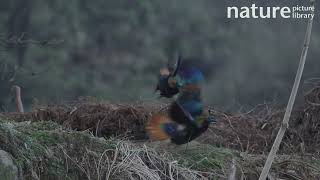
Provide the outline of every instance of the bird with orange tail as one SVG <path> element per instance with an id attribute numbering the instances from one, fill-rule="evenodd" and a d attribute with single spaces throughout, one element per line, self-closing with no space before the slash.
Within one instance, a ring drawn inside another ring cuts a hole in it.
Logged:
<path id="1" fill-rule="evenodd" d="M 171 139 L 171 142 L 178 144 L 186 144 L 199 136 L 208 129 L 210 123 L 215 122 L 215 119 L 210 114 L 209 110 L 205 109 L 201 97 L 201 87 L 204 80 L 204 77 L 201 71 L 195 67 L 183 65 L 181 56 L 180 55 L 173 71 L 170 71 L 169 68 L 164 68 L 160 70 L 159 82 L 156 89 L 160 91 L 161 96 L 170 98 L 177 94 L 179 94 L 177 98 L 169 107 L 168 113 L 161 113 L 153 115 L 149 120 L 146 127 L 149 137 L 153 140 L 162 140 Z"/>

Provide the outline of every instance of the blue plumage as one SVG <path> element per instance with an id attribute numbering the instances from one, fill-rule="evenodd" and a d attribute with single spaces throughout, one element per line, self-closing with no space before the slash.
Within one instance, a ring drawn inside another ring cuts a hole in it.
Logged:
<path id="1" fill-rule="evenodd" d="M 195 117 L 201 115 L 202 113 L 203 107 L 203 103 L 201 101 L 195 100 L 183 101 L 178 99 L 177 101 L 179 102 L 182 107 L 183 108 L 188 112 L 189 112 L 191 116 Z"/>
<path id="2" fill-rule="evenodd" d="M 202 73 L 198 68 L 194 67 L 182 66 L 179 70 L 177 74 L 176 80 L 177 78 L 177 84 L 179 88 L 181 88 L 187 85 L 199 85 L 204 82 L 204 77 Z"/>
<path id="3" fill-rule="evenodd" d="M 171 135 L 171 137 L 175 135 L 177 131 L 178 125 L 177 123 L 166 123 L 161 127 L 170 137 Z"/>
<path id="4" fill-rule="evenodd" d="M 182 64 L 180 58 L 173 73 L 166 69 L 160 71 L 160 78 L 157 86 L 157 90 L 160 90 L 160 95 L 166 97 L 170 98 L 176 94 L 178 94 L 177 99 L 170 105 L 168 119 L 164 116 L 160 116 L 150 119 L 154 122 L 149 124 L 163 124 L 159 127 L 166 135 L 163 134 L 152 127 L 148 127 L 154 132 L 151 137 L 160 137 L 157 139 L 162 139 L 167 136 L 170 137 L 172 142 L 176 144 L 184 144 L 196 138 L 208 129 L 210 123 L 216 121 L 209 113 L 204 107 L 201 96 L 201 88 L 204 81 L 203 73 L 197 67 Z M 178 126 L 183 126 L 183 128 L 178 129 Z"/>

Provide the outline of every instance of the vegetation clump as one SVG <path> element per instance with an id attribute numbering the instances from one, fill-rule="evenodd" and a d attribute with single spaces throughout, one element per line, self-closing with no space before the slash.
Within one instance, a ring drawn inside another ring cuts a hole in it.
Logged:
<path id="1" fill-rule="evenodd" d="M 219 122 L 211 127 L 207 133 L 196 140 L 184 146 L 179 146 L 164 142 L 148 142 L 144 129 L 144 124 L 149 116 L 153 113 L 165 109 L 166 105 L 130 105 L 103 103 L 83 102 L 67 107 L 59 106 L 43 107 L 27 113 L 9 113 L 0 115 L 0 148 L 8 152 L 12 155 L 17 166 L 25 179 L 163 179 L 226 179 L 231 171 L 232 167 L 236 168 L 236 177 L 244 177 L 248 179 L 257 179 L 261 170 L 266 157 L 264 155 L 269 145 L 263 142 L 272 142 L 272 128 L 276 127 L 276 117 L 280 117 L 282 112 L 269 109 L 264 107 L 243 115 L 227 115 L 217 112 L 215 116 L 219 116 Z M 305 143 L 305 152 L 293 150 L 289 137 L 292 136 L 292 131 L 297 129 L 292 128 L 285 140 L 282 152 L 278 155 L 271 171 L 271 175 L 276 178 L 293 179 L 317 179 L 320 175 L 320 158 L 316 151 L 311 149 L 309 145 Z M 121 117 L 120 124 L 112 123 L 108 126 L 108 122 Z M 296 111 L 294 118 L 302 117 L 301 112 Z M 87 118 L 87 126 L 80 128 L 80 122 L 84 123 Z M 97 127 L 104 130 L 97 133 Z M 130 137 L 128 133 L 124 129 L 131 130 Z M 242 121 L 242 126 L 236 124 Z M 135 126 L 133 122 L 140 122 Z M 318 107 L 313 105 L 313 110 Z"/>

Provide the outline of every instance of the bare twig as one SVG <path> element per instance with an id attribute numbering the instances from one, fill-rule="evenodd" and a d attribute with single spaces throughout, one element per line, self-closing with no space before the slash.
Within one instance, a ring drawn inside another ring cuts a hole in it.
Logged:
<path id="1" fill-rule="evenodd" d="M 235 159 L 232 159 L 231 168 L 229 169 L 231 169 L 230 173 L 228 177 L 228 180 L 236 180 L 236 173 L 237 169 L 236 168 Z"/>
<path id="2" fill-rule="evenodd" d="M 259 180 L 265 180 L 267 177 L 272 164 L 280 145 L 286 131 L 289 125 L 288 125 L 291 114 L 295 100 L 296 96 L 299 86 L 303 72 L 304 67 L 310 42 L 312 29 L 313 19 L 314 18 L 310 18 L 308 22 L 302 52 L 300 59 L 299 66 L 297 72 L 292 90 L 290 96 L 289 100 L 283 120 L 283 121 L 279 130 L 276 138 L 269 154 L 265 164 L 259 178 Z M 316 0 L 311 0 L 311 6 L 314 7 L 314 1 Z M 311 13 L 314 14 L 314 11 Z"/>

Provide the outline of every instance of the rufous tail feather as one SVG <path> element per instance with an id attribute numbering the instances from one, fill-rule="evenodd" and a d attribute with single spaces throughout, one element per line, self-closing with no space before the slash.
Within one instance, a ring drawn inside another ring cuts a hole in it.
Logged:
<path id="1" fill-rule="evenodd" d="M 150 138 L 150 139 L 155 140 L 165 140 L 170 138 L 170 136 L 166 133 L 164 128 L 165 124 L 169 123 L 173 123 L 168 116 L 169 115 L 161 114 L 154 114 L 149 120 L 146 127 L 147 132 Z"/>

